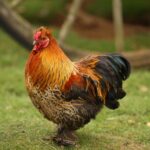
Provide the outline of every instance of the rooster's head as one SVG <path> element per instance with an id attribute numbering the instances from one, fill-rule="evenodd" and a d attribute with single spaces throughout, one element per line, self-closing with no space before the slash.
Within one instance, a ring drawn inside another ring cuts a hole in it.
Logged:
<path id="1" fill-rule="evenodd" d="M 45 27 L 42 27 L 38 28 L 34 34 L 33 39 L 34 40 L 33 43 L 34 47 L 33 48 L 34 51 L 38 51 L 43 49 L 47 47 L 48 47 L 49 43 L 50 43 L 51 33 L 49 29 Z"/>

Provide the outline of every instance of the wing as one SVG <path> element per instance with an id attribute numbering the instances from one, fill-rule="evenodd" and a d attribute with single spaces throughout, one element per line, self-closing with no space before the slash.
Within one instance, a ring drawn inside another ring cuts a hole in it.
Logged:
<path id="1" fill-rule="evenodd" d="M 75 63 L 76 67 L 78 71 L 76 74 L 72 74 L 67 82 L 64 87 L 64 96 L 67 100 L 78 99 L 80 98 L 88 101 L 92 103 L 98 104 L 102 103 L 106 105 L 108 108 L 113 109 L 118 108 L 119 104 L 120 103 L 116 100 L 123 98 L 125 96 L 125 92 L 122 88 L 122 81 L 127 79 L 130 73 L 130 65 L 127 60 L 123 57 L 119 55 L 105 55 L 101 56 L 90 56 L 83 59 L 78 62 Z"/>
<path id="2" fill-rule="evenodd" d="M 77 71 L 71 75 L 69 79 L 66 83 L 63 89 L 63 95 L 66 100 L 71 100 L 82 99 L 87 101 L 91 103 L 97 103 L 95 104 L 101 103 L 101 102 L 98 96 L 96 88 L 97 88 L 98 80 L 98 76 L 97 78 L 94 74 L 94 71 L 91 69 L 92 65 L 94 66 L 96 60 L 92 59 L 89 59 L 89 57 L 86 57 L 86 58 L 78 62 L 75 62 L 76 69 Z"/>

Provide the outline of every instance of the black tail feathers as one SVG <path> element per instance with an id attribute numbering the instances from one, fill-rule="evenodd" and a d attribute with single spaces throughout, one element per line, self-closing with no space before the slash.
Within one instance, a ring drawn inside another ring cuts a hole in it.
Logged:
<path id="1" fill-rule="evenodd" d="M 102 90 L 107 90 L 107 93 L 105 105 L 109 108 L 111 109 L 115 109 L 119 107 L 119 102 L 116 100 L 123 98 L 126 94 L 125 92 L 122 88 L 122 81 L 125 80 L 129 77 L 131 70 L 130 64 L 123 56 L 116 54 L 111 54 L 107 55 L 101 56 L 98 57 L 99 61 L 96 66 L 95 69 L 96 72 L 102 76 L 102 81 L 100 82 L 104 84 L 100 86 L 104 89 Z M 109 85 L 109 89 L 108 86 L 105 85 Z"/>

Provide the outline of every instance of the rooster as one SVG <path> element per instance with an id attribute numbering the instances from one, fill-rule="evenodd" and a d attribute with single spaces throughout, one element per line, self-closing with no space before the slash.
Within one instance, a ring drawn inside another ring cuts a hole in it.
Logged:
<path id="1" fill-rule="evenodd" d="M 105 106 L 111 109 L 115 109 L 119 107 L 119 103 L 118 100 L 123 98 L 126 94 L 122 87 L 122 81 L 128 79 L 130 72 L 130 65 L 128 61 L 123 57 L 117 54 L 100 55 L 89 56 L 82 59 L 76 62 L 72 62 L 64 53 L 53 36 L 50 30 L 44 27 L 39 27 L 34 35 L 34 46 L 32 51 L 27 61 L 25 69 L 25 81 L 28 93 L 32 101 L 35 106 L 44 116 L 44 117 L 58 125 L 57 135 L 53 137 L 54 142 L 61 145 L 75 145 L 77 140 L 74 131 L 82 127 L 96 117 L 96 116 L 104 106 Z"/>

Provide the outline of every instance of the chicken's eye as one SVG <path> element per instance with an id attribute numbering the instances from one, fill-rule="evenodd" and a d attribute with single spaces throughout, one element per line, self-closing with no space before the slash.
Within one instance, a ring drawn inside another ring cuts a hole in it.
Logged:
<path id="1" fill-rule="evenodd" d="M 47 38 L 45 37 L 40 38 L 43 40 L 44 40 Z"/>

